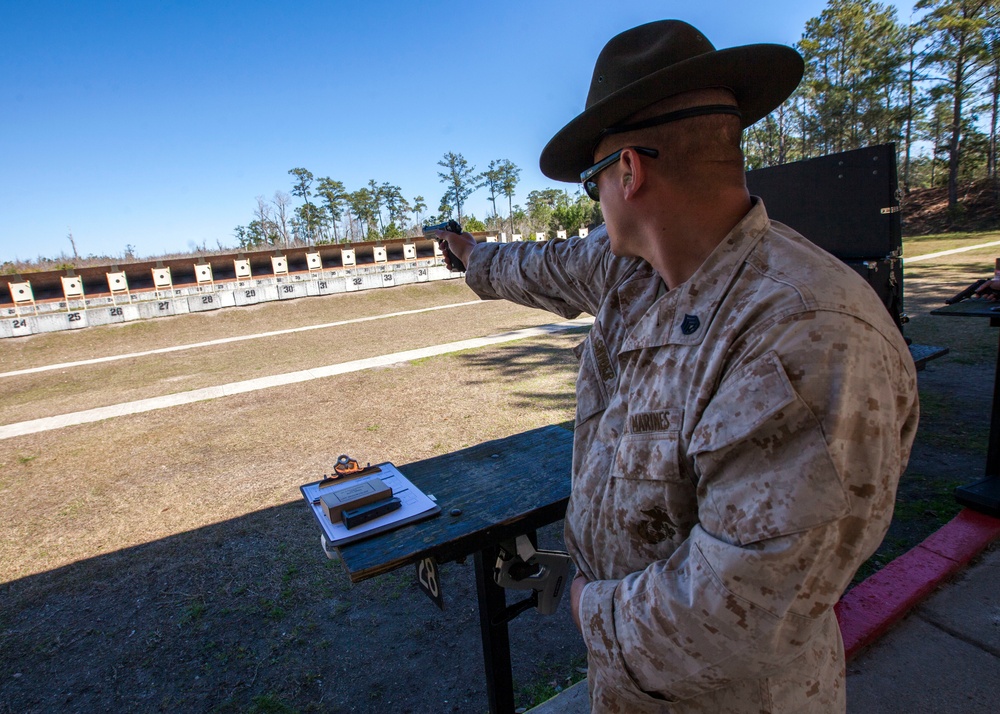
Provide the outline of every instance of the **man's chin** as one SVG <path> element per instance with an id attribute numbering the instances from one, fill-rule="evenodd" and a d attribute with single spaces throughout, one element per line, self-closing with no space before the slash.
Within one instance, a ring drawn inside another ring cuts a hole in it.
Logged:
<path id="1" fill-rule="evenodd" d="M 637 257 L 635 253 L 627 249 L 627 247 L 620 244 L 613 239 L 610 239 L 610 251 L 615 257 L 620 258 Z"/>

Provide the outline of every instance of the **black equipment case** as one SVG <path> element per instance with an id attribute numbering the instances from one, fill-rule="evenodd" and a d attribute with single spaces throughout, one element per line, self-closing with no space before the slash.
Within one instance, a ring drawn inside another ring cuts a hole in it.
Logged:
<path id="1" fill-rule="evenodd" d="M 902 247 L 900 209 L 894 144 L 885 144 L 747 172 L 747 182 L 750 193 L 763 199 L 770 218 L 788 225 L 853 268 L 873 287 L 899 327 L 907 320 L 903 312 Z"/>

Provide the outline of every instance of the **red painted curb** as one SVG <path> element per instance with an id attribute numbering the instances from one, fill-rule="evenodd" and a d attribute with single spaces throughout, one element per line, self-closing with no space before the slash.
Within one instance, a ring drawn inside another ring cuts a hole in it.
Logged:
<path id="1" fill-rule="evenodd" d="M 844 642 L 845 655 L 848 660 L 883 634 L 933 591 L 939 584 L 959 571 L 974 557 L 1000 536 L 1000 520 L 965 508 L 955 518 L 914 548 L 890 563 L 845 594 L 835 608 Z"/>

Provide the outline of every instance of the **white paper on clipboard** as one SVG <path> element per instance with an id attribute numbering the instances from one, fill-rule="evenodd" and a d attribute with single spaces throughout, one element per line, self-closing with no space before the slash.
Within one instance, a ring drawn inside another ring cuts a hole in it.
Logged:
<path id="1" fill-rule="evenodd" d="M 335 523 L 330 521 L 323 512 L 322 506 L 314 503 L 320 496 L 319 481 L 299 487 L 302 493 L 318 522 L 329 545 L 334 546 L 342 545 L 440 513 L 440 508 L 432 499 L 417 488 L 391 463 L 377 464 L 380 471 L 371 475 L 352 479 L 351 483 L 360 483 L 368 480 L 379 479 L 392 489 L 393 496 L 400 499 L 401 507 L 395 511 L 379 517 L 349 530 L 340 522 Z"/>

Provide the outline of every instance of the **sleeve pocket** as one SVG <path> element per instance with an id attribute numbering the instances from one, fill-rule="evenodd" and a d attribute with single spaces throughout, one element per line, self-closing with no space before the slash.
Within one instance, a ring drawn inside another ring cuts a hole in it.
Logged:
<path id="1" fill-rule="evenodd" d="M 700 515 L 707 531 L 726 534 L 735 543 L 746 544 L 809 530 L 847 515 L 851 511 L 841 475 L 831 457 L 820 423 L 792 387 L 776 354 L 769 352 L 730 376 L 712 401 L 695 430 L 692 441 L 692 455 L 709 508 L 703 508 Z"/>

